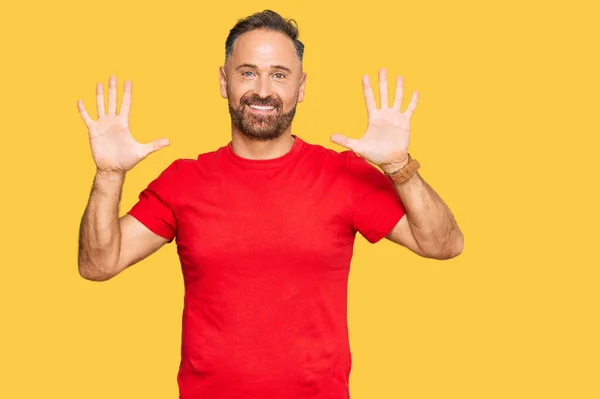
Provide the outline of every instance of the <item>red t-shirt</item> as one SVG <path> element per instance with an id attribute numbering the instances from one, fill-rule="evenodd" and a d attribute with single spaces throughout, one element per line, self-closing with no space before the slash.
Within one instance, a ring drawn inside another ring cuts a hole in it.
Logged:
<path id="1" fill-rule="evenodd" d="M 373 244 L 389 233 L 405 212 L 391 180 L 378 169 L 349 150 L 339 153 L 319 145 L 309 144 L 295 135 L 295 140 L 290 151 L 277 159 L 253 160 L 242 158 L 233 152 L 231 142 L 215 151 L 201 154 L 195 159 L 177 159 L 143 190 L 129 213 L 155 233 L 176 243 L 183 273 L 185 293 L 182 326 L 181 361 L 177 378 L 181 399 L 348 399 L 351 362 L 347 321 L 347 282 L 356 231 Z"/>

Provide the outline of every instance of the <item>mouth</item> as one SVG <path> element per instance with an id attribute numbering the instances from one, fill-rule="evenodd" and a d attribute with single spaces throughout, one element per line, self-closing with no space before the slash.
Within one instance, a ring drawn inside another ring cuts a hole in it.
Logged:
<path id="1" fill-rule="evenodd" d="M 276 108 L 277 107 L 271 106 L 264 106 L 249 104 L 247 104 L 247 106 L 250 110 L 250 112 L 258 114 L 270 114 L 275 112 Z"/>

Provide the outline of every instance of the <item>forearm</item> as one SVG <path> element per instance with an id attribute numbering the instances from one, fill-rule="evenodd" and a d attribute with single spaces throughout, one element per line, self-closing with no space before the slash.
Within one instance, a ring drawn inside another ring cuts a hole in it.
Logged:
<path id="1" fill-rule="evenodd" d="M 79 242 L 78 265 L 80 275 L 86 279 L 102 281 L 110 278 L 119 258 L 121 237 L 120 226 L 118 218 L 118 208 L 125 176 L 124 174 L 108 173 L 98 171 L 95 177 L 87 206 L 83 215 L 80 227 Z"/>
<path id="2" fill-rule="evenodd" d="M 406 210 L 406 215 L 412 234 L 420 249 L 427 254 L 442 258 L 448 258 L 456 256 L 462 252 L 463 244 L 463 236 L 450 209 L 439 196 L 416 171 L 409 179 L 402 183 L 395 183 L 394 185 Z M 392 171 L 398 168 L 392 166 Z M 389 168 L 383 171 L 390 171 Z"/>

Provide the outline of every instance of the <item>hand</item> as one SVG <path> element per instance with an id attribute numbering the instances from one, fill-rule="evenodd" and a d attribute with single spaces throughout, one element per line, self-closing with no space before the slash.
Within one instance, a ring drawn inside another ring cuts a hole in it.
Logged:
<path id="1" fill-rule="evenodd" d="M 415 91 L 405 113 L 400 112 L 403 95 L 403 80 L 401 76 L 397 76 L 397 86 L 393 106 L 389 108 L 388 95 L 388 86 L 386 70 L 382 68 L 379 72 L 379 85 L 381 108 L 377 110 L 376 103 L 368 75 L 362 77 L 363 86 L 368 115 L 368 127 L 366 133 L 359 139 L 352 139 L 340 134 L 335 134 L 330 137 L 331 141 L 349 149 L 372 163 L 377 165 L 383 169 L 398 169 L 408 163 L 408 149 L 410 133 L 410 119 L 416 107 L 418 93 Z"/>
<path id="2" fill-rule="evenodd" d="M 165 137 L 146 144 L 141 144 L 134 139 L 129 130 L 129 116 L 132 94 L 132 81 L 125 81 L 123 98 L 119 114 L 116 114 L 117 100 L 117 76 L 110 76 L 109 81 L 108 104 L 108 113 L 105 115 L 103 87 L 102 83 L 98 83 L 96 89 L 98 117 L 98 121 L 93 121 L 86 111 L 82 100 L 77 100 L 78 109 L 88 129 L 92 155 L 98 171 L 125 173 L 150 154 L 168 145 L 169 141 Z"/>

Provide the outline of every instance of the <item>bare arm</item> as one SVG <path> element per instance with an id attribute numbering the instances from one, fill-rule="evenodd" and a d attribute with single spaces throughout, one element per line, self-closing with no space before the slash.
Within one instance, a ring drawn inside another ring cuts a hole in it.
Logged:
<path id="1" fill-rule="evenodd" d="M 407 181 L 395 184 L 396 191 L 406 209 L 406 213 L 386 237 L 391 240 L 407 247 L 417 254 L 427 258 L 448 259 L 456 256 L 463 252 L 464 238 L 451 211 L 437 193 L 415 172 Z M 368 129 L 361 139 L 352 139 L 340 134 L 331 135 L 331 141 L 350 149 L 358 155 L 377 165 L 386 173 L 391 173 L 404 167 L 409 161 L 408 149 L 410 134 L 410 119 L 416 107 L 418 95 L 415 90 L 406 110 L 401 112 L 404 81 L 400 75 L 396 80 L 396 91 L 392 107 L 389 107 L 387 71 L 381 67 L 379 74 L 380 105 L 378 109 L 368 74 L 363 76 L 363 87 L 368 113 Z"/>
<path id="2" fill-rule="evenodd" d="M 395 188 L 406 208 L 406 214 L 385 238 L 408 248 L 420 256 L 436 259 L 451 259 L 462 253 L 464 245 L 464 237 L 450 209 L 441 198 L 416 171 L 407 181 L 395 184 Z M 384 166 L 382 170 L 389 173 L 405 166 L 406 162 L 398 165 Z"/>
<path id="3" fill-rule="evenodd" d="M 98 116 L 98 121 L 91 120 L 80 99 L 78 103 L 78 109 L 88 129 L 92 153 L 97 169 L 88 203 L 80 223 L 78 262 L 79 273 L 84 278 L 95 281 L 102 281 L 110 279 L 126 268 L 146 257 L 160 248 L 167 240 L 155 234 L 138 221 L 129 215 L 118 218 L 118 209 L 126 173 L 150 154 L 168 145 L 168 140 L 162 139 L 145 144 L 138 143 L 132 136 L 129 130 L 129 111 L 131 103 L 132 86 L 130 81 L 125 82 L 123 101 L 120 114 L 116 113 L 117 96 L 116 77 L 111 75 L 109 82 L 108 113 L 105 112 L 103 87 L 99 82 L 96 89 Z"/>
<path id="4" fill-rule="evenodd" d="M 118 210 L 124 178 L 122 174 L 113 174 L 97 172 L 87 207 L 84 213 L 80 226 L 78 263 L 79 273 L 83 278 L 94 281 L 105 281 L 115 276 L 128 267 L 140 261 L 156 251 L 165 244 L 167 240 L 151 231 L 136 219 L 127 214 L 118 219 Z"/>
<path id="5" fill-rule="evenodd" d="M 84 212 L 80 227 L 79 241 L 78 265 L 80 276 L 90 280 L 102 281 L 112 277 L 118 273 L 116 270 L 120 255 L 121 231 L 118 215 L 118 209 L 125 175 L 120 173 L 106 173 L 97 171 L 87 206 Z"/>

